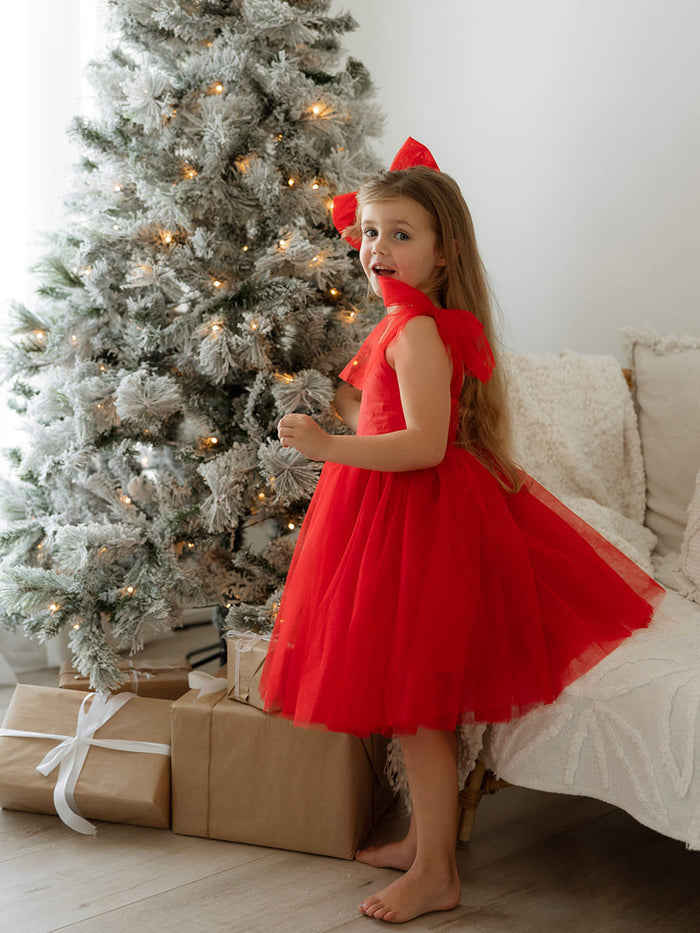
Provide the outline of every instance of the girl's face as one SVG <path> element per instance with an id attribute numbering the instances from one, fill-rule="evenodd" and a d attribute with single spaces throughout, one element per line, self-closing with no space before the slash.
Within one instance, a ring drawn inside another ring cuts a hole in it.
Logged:
<path id="1" fill-rule="evenodd" d="M 379 279 L 383 276 L 389 276 L 421 290 L 435 301 L 435 297 L 431 292 L 431 285 L 436 268 L 445 265 L 444 253 L 438 245 L 431 215 L 419 203 L 408 197 L 400 197 L 390 200 L 370 202 L 362 208 L 361 217 L 362 239 L 360 253 L 361 264 L 375 294 L 381 298 Z"/>

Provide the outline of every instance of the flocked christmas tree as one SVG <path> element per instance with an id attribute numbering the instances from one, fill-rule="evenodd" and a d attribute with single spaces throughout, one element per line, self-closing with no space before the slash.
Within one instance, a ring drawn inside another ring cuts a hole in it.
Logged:
<path id="1" fill-rule="evenodd" d="M 46 640 L 68 625 L 77 666 L 101 690 L 117 684 L 117 649 L 138 649 L 143 624 L 173 626 L 183 606 L 214 604 L 226 607 L 224 624 L 270 630 L 298 528 L 321 467 L 278 443 L 275 424 L 287 411 L 307 412 L 330 431 L 344 430 L 331 409 L 335 378 L 377 315 L 366 307 L 366 291 L 354 257 L 333 230 L 330 211 L 332 194 L 353 189 L 376 165 L 366 141 L 380 132 L 381 122 L 366 68 L 343 54 L 340 37 L 356 25 L 349 15 L 330 16 L 326 0 L 110 0 L 117 40 L 106 61 L 91 64 L 91 79 L 99 94 L 101 118 L 73 122 L 83 153 L 68 202 L 69 218 L 42 263 L 35 307 L 15 307 L 15 336 L 7 354 L 18 409 L 27 416 L 27 447 L 11 454 L 17 478 L 1 490 L 7 523 L 0 539 L 4 559 L 0 584 L 4 620 Z M 250 531 L 264 526 L 266 546 L 251 547 Z"/>

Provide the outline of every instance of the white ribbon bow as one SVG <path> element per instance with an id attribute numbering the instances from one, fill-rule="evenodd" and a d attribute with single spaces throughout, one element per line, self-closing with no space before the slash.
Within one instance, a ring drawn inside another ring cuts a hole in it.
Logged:
<path id="1" fill-rule="evenodd" d="M 195 701 L 207 695 L 223 691 L 227 689 L 227 683 L 225 679 L 202 671 L 195 670 L 188 673 L 188 684 L 190 688 L 199 690 L 199 693 Z"/>
<path id="2" fill-rule="evenodd" d="M 89 693 L 82 702 L 78 713 L 75 736 L 69 736 L 0 728 L 0 735 L 57 739 L 60 743 L 45 755 L 36 770 L 46 776 L 58 766 L 59 770 L 53 796 L 54 806 L 61 820 L 72 829 L 83 834 L 92 835 L 96 834 L 96 827 L 82 817 L 74 799 L 74 791 L 90 747 L 95 746 L 116 750 L 165 755 L 170 757 L 171 747 L 165 744 L 133 740 L 107 739 L 94 739 L 94 733 L 134 696 L 131 692 L 112 695 L 101 693 Z M 87 701 L 93 698 L 90 707 L 86 710 Z"/>
<path id="3" fill-rule="evenodd" d="M 234 696 L 239 700 L 243 699 L 240 692 L 240 667 L 241 655 L 250 651 L 256 646 L 259 641 L 264 641 L 269 642 L 271 637 L 259 634 L 249 630 L 242 632 L 235 630 L 227 631 L 227 637 L 235 639 L 234 690 Z"/>

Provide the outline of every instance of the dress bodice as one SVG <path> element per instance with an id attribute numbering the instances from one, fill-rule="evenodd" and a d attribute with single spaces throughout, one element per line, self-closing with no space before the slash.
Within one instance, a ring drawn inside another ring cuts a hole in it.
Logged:
<path id="1" fill-rule="evenodd" d="M 484 381 L 489 377 L 493 368 L 493 357 L 481 323 L 469 312 L 457 309 L 438 309 L 424 293 L 404 283 L 386 278 L 381 281 L 385 305 L 396 309 L 386 315 L 369 334 L 355 356 L 340 374 L 341 378 L 363 391 L 358 423 L 357 434 L 379 434 L 405 429 L 406 425 L 402 407 L 397 375 L 386 359 L 385 350 L 399 335 L 409 320 L 418 315 L 429 315 L 435 320 L 442 339 L 453 363 L 453 372 L 450 386 L 451 408 L 448 442 L 455 441 L 459 419 L 459 398 L 463 383 L 465 369 Z"/>

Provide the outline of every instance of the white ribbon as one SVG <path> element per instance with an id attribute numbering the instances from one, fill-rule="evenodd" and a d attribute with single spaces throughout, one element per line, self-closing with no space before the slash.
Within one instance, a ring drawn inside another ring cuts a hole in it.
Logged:
<path id="1" fill-rule="evenodd" d="M 249 630 L 242 632 L 236 630 L 227 631 L 227 638 L 235 639 L 234 690 L 234 696 L 239 700 L 243 699 L 240 692 L 240 665 L 241 655 L 250 651 L 256 646 L 259 641 L 264 641 L 269 642 L 271 637 L 259 634 Z"/>
<path id="2" fill-rule="evenodd" d="M 59 744 L 48 752 L 37 767 L 38 771 L 46 776 L 58 766 L 59 770 L 53 796 L 54 806 L 61 820 L 72 829 L 83 834 L 92 835 L 96 834 L 96 827 L 82 817 L 74 799 L 74 791 L 90 747 L 95 746 L 116 750 L 165 755 L 170 757 L 171 751 L 170 745 L 144 741 L 94 738 L 94 733 L 134 696 L 130 692 L 112 695 L 100 693 L 89 693 L 82 702 L 78 713 L 75 736 L 69 736 L 0 728 L 0 735 L 23 737 L 49 738 L 58 740 Z M 92 701 L 86 712 L 86 703 L 91 697 Z"/>
<path id="3" fill-rule="evenodd" d="M 138 696 L 139 690 L 139 678 L 151 679 L 155 676 L 152 672 L 138 668 L 131 659 L 125 668 L 124 667 L 125 672 L 130 674 L 133 690 Z"/>
<path id="4" fill-rule="evenodd" d="M 199 693 L 195 701 L 207 695 L 223 691 L 227 689 L 227 683 L 224 678 L 215 676 L 202 671 L 195 670 L 188 673 L 188 684 L 190 688 L 199 690 Z"/>

